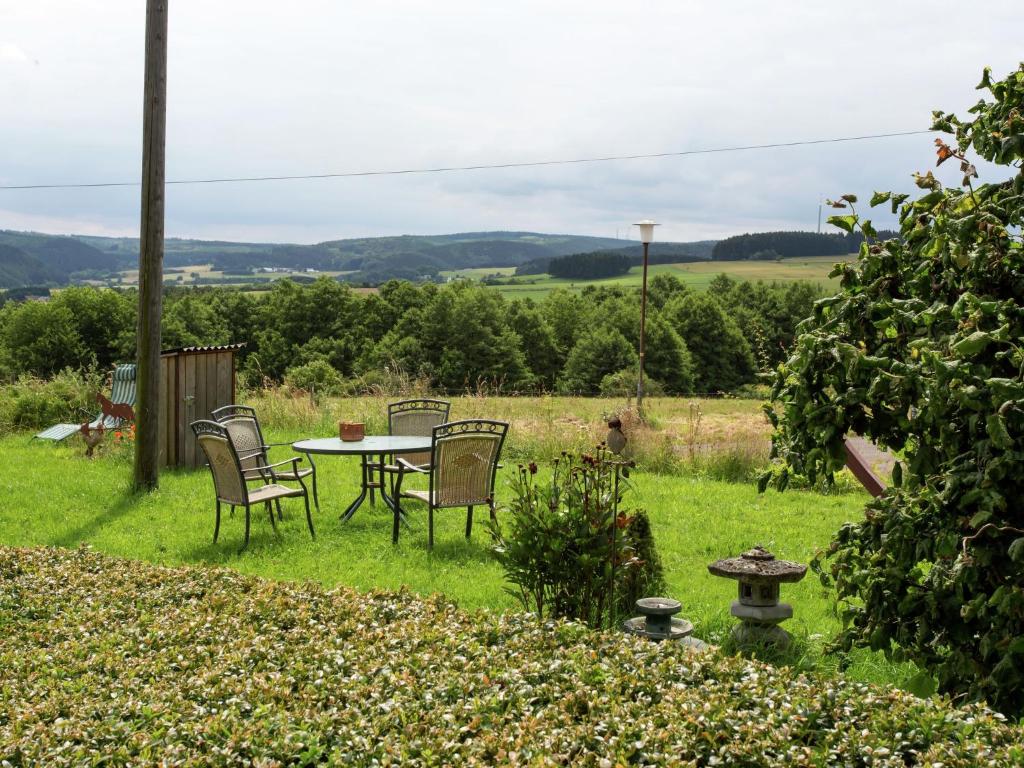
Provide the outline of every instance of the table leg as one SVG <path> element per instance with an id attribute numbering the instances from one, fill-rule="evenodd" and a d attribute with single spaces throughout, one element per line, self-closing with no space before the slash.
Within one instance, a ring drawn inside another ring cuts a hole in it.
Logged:
<path id="1" fill-rule="evenodd" d="M 380 478 L 380 494 L 385 503 L 394 513 L 397 507 L 400 514 L 400 519 L 407 529 L 411 529 L 405 511 L 400 508 L 396 499 L 389 495 L 386 490 L 385 473 L 383 469 L 385 455 L 381 453 L 380 460 L 380 465 L 382 468 Z"/>
<path id="2" fill-rule="evenodd" d="M 362 473 L 360 493 L 358 497 L 353 501 L 342 515 L 341 519 L 347 522 L 354 514 L 366 497 L 369 484 L 367 456 L 361 456 L 361 469 Z"/>

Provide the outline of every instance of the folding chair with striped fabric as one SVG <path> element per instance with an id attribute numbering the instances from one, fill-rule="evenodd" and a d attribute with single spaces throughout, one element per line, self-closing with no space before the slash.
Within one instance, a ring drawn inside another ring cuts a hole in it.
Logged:
<path id="1" fill-rule="evenodd" d="M 116 366 L 112 378 L 110 402 L 115 405 L 128 405 L 134 407 L 136 395 L 136 366 L 132 364 L 121 364 Z M 35 435 L 34 438 L 61 441 L 80 430 L 81 423 L 68 424 L 63 423 L 52 426 Z M 123 420 L 112 416 L 105 417 L 101 411 L 89 424 L 89 429 L 98 429 L 101 423 L 105 429 L 115 429 L 123 425 Z"/>

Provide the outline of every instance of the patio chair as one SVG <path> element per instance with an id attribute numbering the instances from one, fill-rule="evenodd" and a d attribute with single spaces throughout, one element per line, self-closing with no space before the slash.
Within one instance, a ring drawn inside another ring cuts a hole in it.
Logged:
<path id="1" fill-rule="evenodd" d="M 112 375 L 111 394 L 109 400 L 112 405 L 126 405 L 134 407 L 136 395 L 136 366 L 132 364 L 120 364 L 115 367 Z M 66 423 L 57 424 L 34 435 L 32 439 L 45 439 L 59 442 L 80 431 L 82 427 L 82 422 L 72 424 Z M 101 424 L 105 430 L 113 430 L 123 425 L 123 419 L 111 415 L 106 417 L 102 411 L 89 424 L 89 430 L 98 430 Z"/>
<path id="2" fill-rule="evenodd" d="M 434 427 L 447 422 L 449 418 L 451 402 L 427 398 L 415 398 L 388 404 L 388 435 L 430 436 Z M 409 463 L 425 469 L 430 463 L 430 452 L 395 454 L 394 459 L 403 458 Z M 399 469 L 398 464 L 370 464 L 370 471 L 381 470 L 390 474 L 392 496 L 394 496 L 395 477 Z M 383 473 L 381 477 L 383 483 Z"/>
<path id="3" fill-rule="evenodd" d="M 307 522 L 311 535 L 315 540 L 315 535 L 306 486 L 299 476 L 298 463 L 301 459 L 297 457 L 274 464 L 255 467 L 259 472 L 267 472 L 271 482 L 251 490 L 238 453 L 225 426 L 214 421 L 200 420 L 192 423 L 191 427 L 206 457 L 213 478 L 216 497 L 216 518 L 213 542 L 218 542 L 222 503 L 230 505 L 232 512 L 237 505 L 245 508 L 245 537 L 240 553 L 248 547 L 250 533 L 250 507 L 254 504 L 264 504 L 276 534 L 277 529 L 272 502 L 277 502 L 282 498 L 302 496 L 304 502 Z M 276 468 L 290 464 L 292 476 L 298 478 L 299 488 L 278 485 Z"/>
<path id="4" fill-rule="evenodd" d="M 270 463 L 268 452 L 271 447 L 290 446 L 290 443 L 265 443 L 255 409 L 247 406 L 231 404 L 213 410 L 211 414 L 213 420 L 225 427 L 232 441 L 247 481 L 270 481 L 269 473 L 265 469 Z M 276 480 L 289 482 L 300 481 L 304 478 L 311 477 L 314 505 L 319 513 L 318 491 L 315 467 L 298 469 L 275 472 Z"/>
<path id="5" fill-rule="evenodd" d="M 471 533 L 474 506 L 487 504 L 492 520 L 495 516 L 494 492 L 495 478 L 501 451 L 509 426 L 506 422 L 478 419 L 471 419 L 442 424 L 433 428 L 429 467 L 419 467 L 403 458 L 397 459 L 398 470 L 395 488 L 395 502 L 393 532 L 393 543 L 397 543 L 400 520 L 403 515 L 400 502 L 403 497 L 426 502 L 428 509 L 428 550 L 433 548 L 433 533 L 434 511 L 438 509 L 465 506 L 467 510 L 465 535 L 468 540 Z M 425 491 L 402 488 L 405 478 L 415 474 L 428 474 L 430 487 Z"/>

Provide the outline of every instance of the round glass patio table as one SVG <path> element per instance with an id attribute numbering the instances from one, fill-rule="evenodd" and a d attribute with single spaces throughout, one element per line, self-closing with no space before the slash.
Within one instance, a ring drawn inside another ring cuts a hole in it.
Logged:
<path id="1" fill-rule="evenodd" d="M 342 515 L 342 520 L 349 520 L 365 499 L 368 491 L 379 490 L 382 498 L 389 508 L 395 511 L 396 503 L 386 492 L 383 468 L 377 480 L 370 458 L 376 456 L 382 469 L 385 464 L 385 457 L 397 454 L 430 451 L 431 447 L 431 436 L 412 436 L 394 435 L 392 436 L 367 436 L 358 441 L 343 441 L 336 437 L 300 440 L 292 444 L 293 451 L 306 454 L 311 466 L 315 469 L 313 455 L 360 456 L 362 476 L 359 495 L 351 502 Z"/>

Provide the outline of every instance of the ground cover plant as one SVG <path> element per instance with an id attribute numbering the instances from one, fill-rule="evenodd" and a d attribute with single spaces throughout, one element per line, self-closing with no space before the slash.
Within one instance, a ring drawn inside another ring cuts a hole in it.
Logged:
<path id="1" fill-rule="evenodd" d="M 407 593 L 362 593 L 263 580 L 223 569 L 167 568 L 109 558 L 87 550 L 0 550 L 0 661 L 5 677 L 0 692 L 0 760 L 9 765 L 350 764 L 398 765 L 511 764 L 649 765 L 714 764 L 1010 765 L 1024 760 L 1021 731 L 980 707 L 953 709 L 949 704 L 836 678 L 822 679 L 733 657 L 695 653 L 678 644 L 655 644 L 617 632 L 593 633 L 578 625 L 538 624 L 530 615 L 467 614 L 440 597 L 423 600 Z"/>
<path id="2" fill-rule="evenodd" d="M 889 203 L 901 221 L 901 238 L 863 245 L 858 261 L 837 271 L 843 280 L 840 294 L 818 302 L 796 343 L 792 357 L 780 369 L 772 395 L 777 402 L 775 452 L 786 465 L 774 477 L 783 488 L 791 470 L 810 477 L 827 476 L 843 464 L 842 436 L 853 430 L 903 454 L 902 470 L 893 474 L 893 487 L 869 507 L 865 518 L 842 527 L 830 548 L 823 574 L 834 581 L 843 606 L 843 647 L 864 646 L 913 660 L 936 676 L 941 691 L 989 702 L 1007 713 L 1024 714 L 1024 521 L 1019 502 L 1024 489 L 1024 240 L 1021 236 L 1024 208 L 1024 64 L 1000 81 L 985 71 L 980 87 L 990 95 L 971 108 L 972 120 L 936 111 L 933 127 L 954 137 L 936 139 L 939 166 L 952 159 L 953 185 L 943 186 L 932 171 L 915 177 L 922 197 L 876 193 L 872 204 Z M 859 227 L 870 238 L 875 231 L 853 211 L 829 219 L 849 231 Z M 1010 178 L 989 183 L 976 182 L 975 156 Z M 835 204 L 842 209 L 856 204 L 856 198 L 847 194 Z"/>

